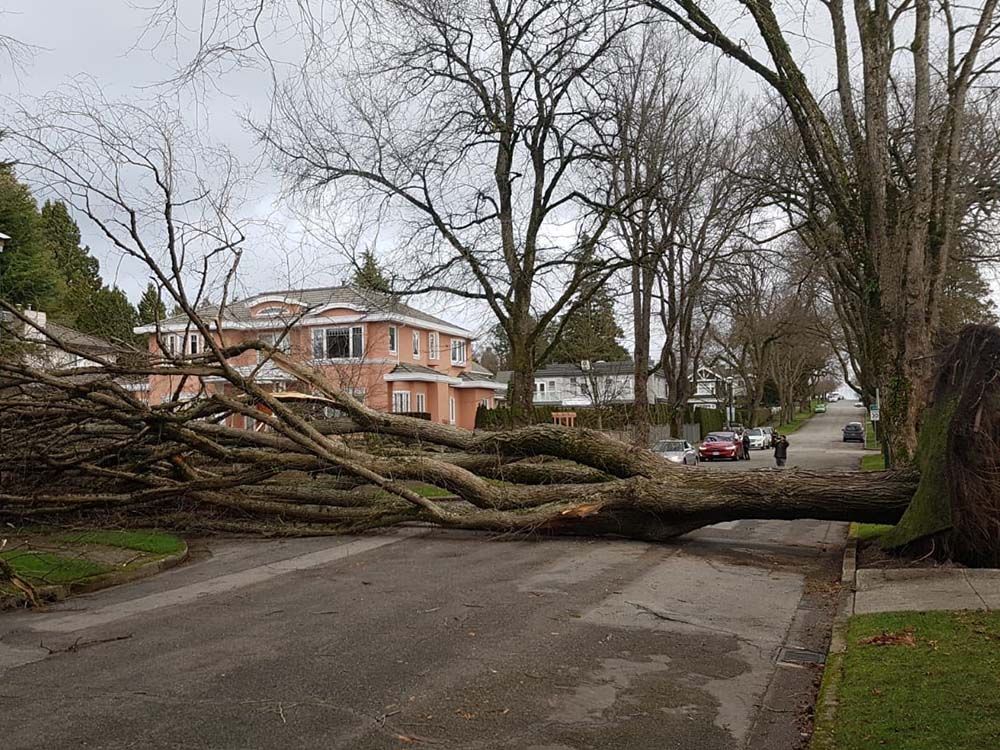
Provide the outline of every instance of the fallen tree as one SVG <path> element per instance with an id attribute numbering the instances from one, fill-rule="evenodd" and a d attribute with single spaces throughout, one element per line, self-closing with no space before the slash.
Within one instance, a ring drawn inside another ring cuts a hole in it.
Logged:
<path id="1" fill-rule="evenodd" d="M 708 524 L 741 519 L 814 519 L 892 523 L 905 519 L 906 543 L 929 536 L 939 541 L 942 554 L 975 563 L 995 561 L 998 535 L 996 482 L 997 386 L 1000 369 L 1000 330 L 971 326 L 945 357 L 927 427 L 922 476 L 911 470 L 869 473 L 758 470 L 724 474 L 678 466 L 653 453 L 590 431 L 540 424 L 503 432 L 476 432 L 368 408 L 326 380 L 322 374 L 259 341 L 170 361 L 151 360 L 139 369 L 108 361 L 91 368 L 45 372 L 15 357 L 0 362 L 0 403 L 4 416 L 0 442 L 0 470 L 5 478 L 0 496 L 0 521 L 15 523 L 125 524 L 285 535 L 353 533 L 412 522 L 506 534 L 529 533 L 611 535 L 654 541 L 667 540 Z M 122 377 L 168 373 L 183 378 L 214 378 L 225 384 L 190 400 L 148 405 L 123 385 Z M 255 348 L 295 378 L 300 387 L 292 392 L 271 393 L 230 365 L 228 359 Z M 225 422 L 234 413 L 253 417 L 264 430 L 236 429 Z M 312 419 L 310 405 L 334 406 L 345 415 L 336 419 Z M 49 344 L 75 351 L 69 343 L 52 340 Z M 946 407 L 947 420 L 932 416 Z M 921 512 L 933 500 L 935 513 Z"/>
<path id="2" fill-rule="evenodd" d="M 184 530 L 221 530 L 283 535 L 354 533 L 411 522 L 505 534 L 537 533 L 611 535 L 662 542 L 708 524 L 741 519 L 818 519 L 893 523 L 902 518 L 916 492 L 945 493 L 954 498 L 933 525 L 910 524 L 912 540 L 934 534 L 938 552 L 979 564 L 1000 548 L 996 482 L 986 482 L 997 455 L 997 421 L 974 404 L 994 405 L 1000 382 L 1000 330 L 968 328 L 942 373 L 938 403 L 956 397 L 981 450 L 991 451 L 980 481 L 962 494 L 933 472 L 827 473 L 770 470 L 720 474 L 677 466 L 645 449 L 633 447 L 592 431 L 537 424 L 502 432 L 475 432 L 367 408 L 311 367 L 260 340 L 224 346 L 218 335 L 245 234 L 226 209 L 234 203 L 230 161 L 213 162 L 199 149 L 186 158 L 223 182 L 212 189 L 183 168 L 184 145 L 198 140 L 179 137 L 153 115 L 130 108 L 126 117 L 109 121 L 106 111 L 56 112 L 14 136 L 41 179 L 58 186 L 122 253 L 145 265 L 157 285 L 189 321 L 184 335 L 198 334 L 203 352 L 175 351 L 156 333 L 158 346 L 121 356 L 95 354 L 58 337 L 0 298 L 8 319 L 0 356 L 0 523 L 153 525 Z M 163 403 L 147 403 L 133 385 L 155 375 L 169 375 L 178 386 Z M 286 393 L 273 392 L 255 377 L 264 366 L 282 368 L 295 383 Z M 956 443 L 940 457 L 950 477 L 963 477 L 969 458 Z M 60 369 L 45 365 L 35 348 L 54 351 L 89 366 Z M 201 304 L 210 287 L 220 294 L 211 319 Z M 320 420 L 313 406 L 335 407 L 344 417 Z M 92 164 L 133 166 L 127 182 L 116 169 L 92 170 Z M 236 367 L 235 360 L 254 351 L 258 367 Z M 234 417 L 251 418 L 261 430 L 232 427 Z"/>

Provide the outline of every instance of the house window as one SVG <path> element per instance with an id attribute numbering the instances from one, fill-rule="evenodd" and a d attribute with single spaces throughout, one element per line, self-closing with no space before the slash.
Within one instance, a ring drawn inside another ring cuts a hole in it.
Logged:
<path id="1" fill-rule="evenodd" d="M 393 413 L 402 413 L 410 411 L 410 391 L 393 391 Z"/>
<path id="2" fill-rule="evenodd" d="M 415 401 L 416 411 L 422 413 L 426 412 L 425 403 L 425 394 L 421 393 L 417 393 L 415 396 Z"/>
<path id="3" fill-rule="evenodd" d="M 431 360 L 438 360 L 440 355 L 440 337 L 438 333 L 434 331 L 428 332 L 428 358 Z"/>
<path id="4" fill-rule="evenodd" d="M 188 340 L 188 353 L 193 355 L 199 353 L 201 346 L 201 338 L 199 333 L 190 333 Z"/>
<path id="5" fill-rule="evenodd" d="M 449 420 L 450 424 L 456 424 L 456 401 L 454 397 L 449 397 Z"/>
<path id="6" fill-rule="evenodd" d="M 546 391 L 546 382 L 535 382 L 535 389 L 537 393 L 544 394 Z"/>
<path id="7" fill-rule="evenodd" d="M 396 326 L 389 326 L 388 333 L 388 352 L 394 354 L 398 353 L 398 330 Z"/>
<path id="8" fill-rule="evenodd" d="M 166 348 L 165 353 L 172 355 L 176 354 L 177 341 L 177 337 L 174 335 L 168 335 L 164 337 L 164 341 Z"/>
<path id="9" fill-rule="evenodd" d="M 459 339 L 452 339 L 451 344 L 451 362 L 454 364 L 464 364 L 466 361 L 466 341 Z"/>
<path id="10" fill-rule="evenodd" d="M 363 354 L 363 330 L 361 326 L 354 327 L 317 329 L 312 330 L 313 359 L 337 359 L 360 358 Z"/>
<path id="11" fill-rule="evenodd" d="M 491 408 L 490 400 L 487 398 L 488 399 L 483 399 L 479 401 L 479 405 L 483 407 L 488 409 Z"/>
<path id="12" fill-rule="evenodd" d="M 412 344 L 413 356 L 415 360 L 420 358 L 420 331 L 412 331 Z"/>

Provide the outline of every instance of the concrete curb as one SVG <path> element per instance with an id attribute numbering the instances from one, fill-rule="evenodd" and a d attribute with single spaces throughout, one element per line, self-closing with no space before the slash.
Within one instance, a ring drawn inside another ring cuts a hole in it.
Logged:
<path id="1" fill-rule="evenodd" d="M 857 567 L 857 551 L 858 541 L 856 537 L 849 537 L 845 546 L 842 564 L 841 585 L 837 610 L 832 626 L 831 635 L 820 691 L 815 708 L 813 734 L 810 744 L 810 750 L 825 750 L 833 748 L 832 729 L 838 704 L 838 690 L 842 676 L 842 662 L 847 649 L 846 633 L 849 618 L 854 614 L 855 582 Z"/>
<path id="2" fill-rule="evenodd" d="M 113 571 L 67 584 L 42 586 L 36 589 L 42 601 L 61 601 L 72 595 L 90 593 L 111 587 L 144 579 L 177 566 L 188 559 L 189 553 L 188 546 L 185 541 L 183 550 L 136 567 Z"/>

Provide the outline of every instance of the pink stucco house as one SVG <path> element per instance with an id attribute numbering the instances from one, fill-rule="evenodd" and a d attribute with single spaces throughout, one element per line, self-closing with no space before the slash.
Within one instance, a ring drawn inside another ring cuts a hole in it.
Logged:
<path id="1" fill-rule="evenodd" d="M 491 373 L 471 361 L 472 332 L 382 294 L 354 286 L 267 291 L 229 304 L 223 312 L 220 331 L 216 331 L 217 308 L 201 311 L 224 346 L 258 338 L 272 344 L 322 373 L 373 408 L 386 411 L 427 413 L 433 421 L 473 429 L 478 405 L 493 406 L 495 394 L 507 387 L 494 381 Z M 148 325 L 136 328 L 136 333 L 149 334 L 149 351 L 197 354 L 205 349 L 199 333 L 189 331 L 186 316 L 162 320 L 158 326 Z M 276 391 L 305 391 L 309 388 L 271 362 L 261 362 L 257 353 L 252 350 L 230 361 L 246 376 L 252 375 L 259 384 Z M 209 392 L 226 387 L 224 382 L 212 378 L 181 384 L 176 376 L 151 376 L 149 387 L 150 403 L 161 403 L 181 387 L 181 397 L 191 397 L 201 389 Z M 230 418 L 234 427 L 253 427 L 252 421 L 237 415 Z"/>

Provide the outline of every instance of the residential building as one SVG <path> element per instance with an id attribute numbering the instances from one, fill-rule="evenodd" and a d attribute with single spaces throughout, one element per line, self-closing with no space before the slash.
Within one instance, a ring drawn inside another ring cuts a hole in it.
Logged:
<path id="1" fill-rule="evenodd" d="M 349 392 L 372 408 L 400 413 L 424 412 L 432 421 L 474 428 L 476 410 L 481 403 L 492 408 L 498 385 L 487 372 L 475 371 L 471 358 L 472 332 L 428 314 L 387 295 L 353 286 L 266 291 L 226 305 L 220 316 L 217 307 L 200 311 L 217 342 L 226 347 L 253 340 L 263 340 L 290 354 L 293 359 L 319 371 L 336 386 Z M 137 327 L 135 332 L 148 334 L 151 353 L 197 355 L 206 349 L 199 333 L 191 330 L 187 316 L 176 316 L 158 324 Z M 229 361 L 241 373 L 269 389 L 307 391 L 309 387 L 252 349 Z M 152 404 L 170 398 L 179 386 L 182 395 L 193 395 L 203 387 L 209 392 L 230 387 L 220 378 L 209 378 L 184 384 L 175 376 L 152 376 L 149 383 Z M 229 422 L 239 428 L 253 425 L 237 414 Z"/>
<path id="2" fill-rule="evenodd" d="M 551 364 L 534 372 L 534 391 L 533 403 L 537 405 L 556 405 L 570 407 L 600 406 L 615 403 L 633 403 L 635 396 L 634 363 L 629 361 L 603 362 L 605 361 Z M 648 378 L 647 389 L 649 403 L 655 403 L 666 399 L 666 381 L 660 374 L 654 373 Z M 505 384 L 509 383 L 511 371 L 497 372 L 496 380 Z"/>

